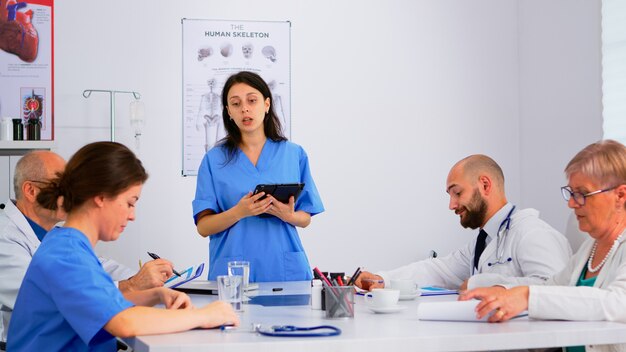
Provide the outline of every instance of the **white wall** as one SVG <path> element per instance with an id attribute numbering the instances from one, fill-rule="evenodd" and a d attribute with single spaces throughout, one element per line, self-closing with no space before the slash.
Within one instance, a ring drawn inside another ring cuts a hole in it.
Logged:
<path id="1" fill-rule="evenodd" d="M 561 231 L 565 231 L 568 217 L 571 213 L 561 195 L 559 187 L 568 184 L 563 171 L 570 159 L 584 147 L 602 138 L 601 53 L 601 19 L 600 15 L 601 1 L 577 0 L 542 1 L 538 0 L 524 0 L 519 2 L 520 54 L 520 123 L 522 199 L 521 205 L 538 208 L 543 218 Z"/>
<path id="2" fill-rule="evenodd" d="M 520 177 L 530 177 L 523 169 L 544 152 L 530 144 L 553 145 L 570 140 L 569 134 L 534 134 L 532 139 L 523 135 L 535 124 L 520 120 L 520 115 L 537 123 L 539 117 L 520 105 L 527 101 L 534 110 L 544 112 L 544 104 L 557 111 L 561 104 L 528 98 L 535 85 L 549 85 L 561 90 L 572 84 L 544 74 L 542 65 L 531 65 L 533 36 L 527 38 L 524 30 L 533 20 L 528 13 L 544 11 L 543 3 L 511 0 L 333 1 L 297 2 L 285 0 L 178 1 L 123 1 L 70 0 L 55 3 L 55 117 L 58 152 L 67 157 L 86 142 L 108 138 L 108 97 L 101 95 L 85 99 L 80 95 L 84 88 L 134 90 L 142 93 L 148 122 L 143 134 L 139 154 L 151 176 L 142 193 L 137 220 L 116 243 L 99 245 L 99 252 L 136 267 L 138 258 L 146 259 L 146 249 L 172 259 L 178 268 L 207 260 L 208 240 L 197 236 L 190 212 L 196 178 L 181 178 L 181 18 L 292 21 L 292 139 L 307 149 L 316 182 L 327 210 L 300 232 L 311 263 L 329 271 L 350 271 L 360 264 L 372 269 L 388 268 L 425 257 L 431 247 L 444 254 L 468 241 L 474 234 L 459 227 L 457 217 L 447 209 L 445 179 L 452 164 L 472 152 L 490 154 L 504 168 L 510 201 L 543 208 L 544 197 L 527 194 Z M 586 55 L 570 75 L 592 89 L 599 78 L 596 56 Z M 129 97 L 118 96 L 118 123 L 117 140 L 134 146 L 127 120 Z M 584 50 L 599 43 L 599 36 L 588 35 L 584 26 L 564 35 L 574 51 L 578 40 Z M 599 13 L 576 10 L 567 21 L 599 22 Z M 549 114 L 550 124 L 572 124 L 569 114 Z M 580 6 L 561 0 L 545 6 L 550 10 Z M 554 26 L 543 23 L 531 29 L 539 34 L 552 31 Z M 550 160 L 545 168 L 561 171 L 563 163 Z M 574 149 L 554 150 L 553 158 L 570 155 Z M 595 102 L 576 101 L 588 111 L 596 109 Z M 534 81 L 524 80 L 527 73 Z"/>

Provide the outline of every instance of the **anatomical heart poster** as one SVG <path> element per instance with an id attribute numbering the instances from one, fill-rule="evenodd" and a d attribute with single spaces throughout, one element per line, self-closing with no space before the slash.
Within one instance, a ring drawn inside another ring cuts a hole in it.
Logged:
<path id="1" fill-rule="evenodd" d="M 226 136 L 223 122 L 222 89 L 229 76 L 241 71 L 251 71 L 261 76 L 268 85 L 272 96 L 271 104 L 282 126 L 283 135 L 290 139 L 291 135 L 290 31 L 290 22 L 182 19 L 183 46 L 182 50 L 183 66 L 183 158 L 182 175 L 197 175 L 197 171 L 202 159 L 208 150 Z"/>
<path id="2" fill-rule="evenodd" d="M 24 133 L 24 139 L 39 140 L 54 140 L 53 121 L 53 0 L 0 0 L 0 118 L 21 119 L 27 133 Z"/>

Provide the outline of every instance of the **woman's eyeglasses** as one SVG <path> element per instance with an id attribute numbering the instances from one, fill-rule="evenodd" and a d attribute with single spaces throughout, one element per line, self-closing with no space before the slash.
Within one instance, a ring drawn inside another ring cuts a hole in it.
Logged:
<path id="1" fill-rule="evenodd" d="M 572 197 L 576 203 L 581 206 L 585 206 L 586 198 L 594 195 L 613 190 L 618 187 L 616 186 L 587 193 L 575 192 L 568 186 L 564 186 L 560 188 L 564 199 L 569 202 Z"/>

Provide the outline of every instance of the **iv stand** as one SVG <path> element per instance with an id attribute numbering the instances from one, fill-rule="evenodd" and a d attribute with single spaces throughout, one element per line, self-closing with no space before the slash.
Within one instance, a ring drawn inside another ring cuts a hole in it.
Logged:
<path id="1" fill-rule="evenodd" d="M 110 110 L 111 132 L 111 141 L 114 142 L 115 140 L 115 94 L 119 93 L 122 94 L 132 94 L 136 100 L 142 99 L 140 93 L 132 91 L 126 91 L 106 90 L 102 90 L 88 89 L 83 91 L 83 95 L 85 98 L 89 98 L 92 92 L 96 92 L 109 93 L 110 97 Z"/>

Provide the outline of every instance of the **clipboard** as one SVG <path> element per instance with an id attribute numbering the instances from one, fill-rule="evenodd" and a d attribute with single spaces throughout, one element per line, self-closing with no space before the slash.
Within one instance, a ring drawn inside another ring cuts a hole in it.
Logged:
<path id="1" fill-rule="evenodd" d="M 170 286 L 168 286 L 168 288 L 173 289 L 177 287 L 193 280 L 197 278 L 202 274 L 204 267 L 204 263 L 201 264 L 201 265 L 197 267 L 195 273 L 191 276 L 183 280 L 179 281 L 178 281 Z"/>

